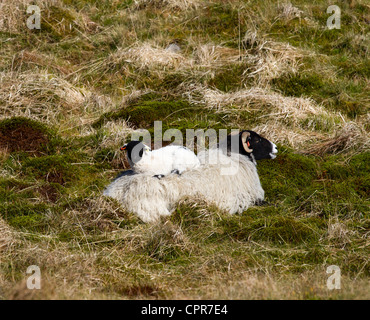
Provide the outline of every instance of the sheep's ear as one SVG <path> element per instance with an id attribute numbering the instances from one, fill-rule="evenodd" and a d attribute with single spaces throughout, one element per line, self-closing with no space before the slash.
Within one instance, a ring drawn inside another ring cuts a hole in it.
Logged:
<path id="1" fill-rule="evenodd" d="M 247 143 L 248 136 L 249 138 L 250 136 L 250 132 L 246 131 L 243 131 L 241 135 L 241 140 L 243 147 L 246 152 L 251 153 L 253 152 L 253 149 L 250 149 Z"/>

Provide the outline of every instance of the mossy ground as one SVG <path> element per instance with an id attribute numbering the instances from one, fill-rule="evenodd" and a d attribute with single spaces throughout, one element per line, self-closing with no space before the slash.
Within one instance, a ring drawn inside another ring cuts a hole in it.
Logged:
<path id="1" fill-rule="evenodd" d="M 357 123 L 367 134 L 369 64 L 367 40 L 369 9 L 362 1 L 342 2 L 342 28 L 338 31 L 325 29 L 327 1 L 295 1 L 292 5 L 303 12 L 298 16 L 283 10 L 273 2 L 249 1 L 208 1 L 194 9 L 151 3 L 63 0 L 43 7 L 42 30 L 25 30 L 15 21 L 12 28 L 0 30 L 1 51 L 0 126 L 0 217 L 13 231 L 11 240 L 0 237 L 0 298 L 48 299 L 53 298 L 160 299 L 164 298 L 297 299 L 369 299 L 369 270 L 368 260 L 370 161 L 368 150 L 355 146 L 342 152 L 308 155 L 305 149 L 336 133 L 341 121 Z M 278 143 L 279 154 L 275 160 L 262 160 L 257 164 L 266 199 L 266 204 L 250 208 L 240 215 L 230 215 L 209 204 L 187 199 L 179 203 L 173 215 L 154 224 L 145 224 L 114 200 L 102 197 L 103 189 L 127 164 L 118 147 L 129 140 L 132 129 L 143 128 L 152 133 L 155 120 L 163 120 L 163 130 L 177 128 L 185 135 L 186 129 L 251 129 L 258 126 L 275 126 L 278 139 L 284 128 L 298 135 L 313 136 L 297 149 L 290 143 Z M 255 87 L 267 87 L 283 97 L 310 98 L 316 107 L 322 106 L 327 113 L 304 118 L 288 116 L 279 118 L 273 104 L 266 100 L 232 101 L 229 106 L 212 107 L 199 88 L 208 88 L 220 96 Z M 155 63 L 140 51 L 143 43 L 164 49 L 174 38 L 182 45 L 181 57 L 173 56 Z M 301 51 L 295 69 L 281 61 L 272 44 L 289 44 Z M 43 289 L 36 292 L 25 289 L 26 270 L 29 265 L 40 265 L 43 278 Z M 326 267 L 338 264 L 342 273 L 342 290 L 329 291 L 326 286 Z M 243 39 L 245 32 L 256 31 L 256 38 Z M 46 72 L 49 82 L 36 82 Z M 9 86 L 2 79 L 18 81 Z M 234 59 L 235 52 L 241 52 L 240 59 Z M 28 81 L 30 73 L 36 75 L 33 81 Z M 134 50 L 129 53 L 120 49 L 130 48 Z"/>

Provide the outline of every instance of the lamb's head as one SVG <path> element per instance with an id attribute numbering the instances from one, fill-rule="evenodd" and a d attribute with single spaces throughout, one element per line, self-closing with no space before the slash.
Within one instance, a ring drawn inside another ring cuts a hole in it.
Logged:
<path id="1" fill-rule="evenodd" d="M 144 151 L 150 151 L 150 148 L 144 144 L 140 141 L 130 141 L 130 142 L 119 149 L 122 151 L 127 151 L 127 157 L 131 166 L 131 167 L 135 164 L 140 161 L 143 156 Z"/>
<path id="2" fill-rule="evenodd" d="M 262 137 L 254 131 L 247 130 L 243 130 L 242 132 L 229 135 L 226 140 L 220 143 L 218 147 L 223 150 L 227 150 L 228 155 L 230 152 L 237 153 L 247 156 L 252 159 L 252 161 L 256 160 L 267 159 L 274 159 L 278 151 L 276 145 L 268 140 Z"/>

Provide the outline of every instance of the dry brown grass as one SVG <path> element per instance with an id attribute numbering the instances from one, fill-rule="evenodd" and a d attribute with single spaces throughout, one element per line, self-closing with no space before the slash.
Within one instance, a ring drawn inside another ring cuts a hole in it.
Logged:
<path id="1" fill-rule="evenodd" d="M 25 20 L 25 11 L 27 6 L 35 2 L 31 0 L 6 0 L 1 2 L 0 7 L 0 30 L 3 31 L 14 32 L 18 32 L 22 29 L 26 28 Z"/>
<path id="2" fill-rule="evenodd" d="M 257 273 L 247 272 L 239 275 L 237 281 L 231 272 L 229 277 L 222 279 L 216 276 L 210 284 L 203 287 L 202 291 L 206 295 L 201 298 L 210 299 L 230 299 L 234 300 L 239 299 L 286 299 L 290 300 L 297 299 L 312 299 L 319 297 L 323 299 L 329 299 L 338 298 L 338 292 L 335 290 L 331 291 L 327 289 L 325 281 L 327 277 L 323 269 L 309 272 L 305 272 L 294 276 L 284 276 L 280 277 L 275 275 L 269 274 L 262 275 Z M 344 278 L 341 285 L 346 288 L 347 293 L 349 297 L 357 297 L 355 296 L 369 297 L 368 289 L 369 281 L 354 281 Z"/>
<path id="3" fill-rule="evenodd" d="M 119 226 L 118 221 L 127 220 L 130 218 L 125 211 L 112 200 L 102 196 L 99 197 L 87 198 L 77 205 L 73 204 L 64 212 L 62 220 L 59 217 L 55 223 L 61 223 L 61 228 L 67 230 L 71 231 L 71 225 L 75 227 L 77 232 L 82 230 L 86 230 L 86 234 L 96 231 L 99 232 L 110 232 L 119 230 Z"/>
<path id="4" fill-rule="evenodd" d="M 233 92 L 226 93 L 219 90 L 216 90 L 203 87 L 193 87 L 193 90 L 195 97 L 199 96 L 203 97 L 199 100 L 189 100 L 193 103 L 199 103 L 204 104 L 211 109 L 224 110 L 233 106 L 249 110 L 256 109 L 263 107 L 271 107 L 278 112 L 269 115 L 276 117 L 293 117 L 296 119 L 322 114 L 328 114 L 328 112 L 322 107 L 314 103 L 313 99 L 305 98 L 287 97 L 266 88 L 260 87 L 254 87 Z"/>
<path id="5" fill-rule="evenodd" d="M 184 11 L 189 10 L 196 9 L 201 5 L 201 1 L 197 0 L 135 0 L 134 3 L 134 8 L 138 9 L 142 9 L 153 8 L 165 10 L 177 10 Z"/>
<path id="6" fill-rule="evenodd" d="M 345 152 L 349 150 L 357 150 L 355 152 L 368 151 L 370 146 L 370 137 L 368 133 L 360 126 L 354 122 L 348 122 L 344 123 L 343 127 L 338 130 L 333 137 L 327 138 L 312 146 L 306 150 L 306 154 L 312 154 L 321 156 L 329 153 L 336 154 Z"/>
<path id="7" fill-rule="evenodd" d="M 278 10 L 279 14 L 278 18 L 284 19 L 289 21 L 290 20 L 296 18 L 301 18 L 303 11 L 293 6 L 291 2 L 285 2 L 287 3 L 282 3 L 278 4 Z"/>
<path id="8" fill-rule="evenodd" d="M 0 257 L 5 252 L 12 246 L 17 242 L 16 232 L 1 218 L 0 219 Z"/>
<path id="9" fill-rule="evenodd" d="M 221 67 L 225 65 L 229 65 L 234 63 L 238 63 L 241 59 L 240 51 L 238 49 L 230 48 L 220 45 L 209 43 L 205 44 L 197 44 L 193 53 L 193 60 L 195 61 L 190 61 L 189 64 L 192 68 L 210 68 L 212 69 Z"/>
<path id="10" fill-rule="evenodd" d="M 167 47 L 159 45 L 162 39 L 156 39 L 155 41 L 145 42 L 138 42 L 124 48 L 120 48 L 115 52 L 110 55 L 104 60 L 100 59 L 91 63 L 88 68 L 90 73 L 97 71 L 106 73 L 117 68 L 117 66 L 121 67 L 120 72 L 129 72 L 128 68 L 131 64 L 140 71 L 150 70 L 164 76 L 168 71 L 176 71 L 199 74 L 208 73 L 211 69 L 215 69 L 227 64 L 240 62 L 240 55 L 237 49 L 228 48 L 220 45 L 192 43 L 195 48 L 191 55 L 186 55 L 181 52 L 175 52 Z M 209 71 L 204 70 L 205 68 Z"/>
<path id="11" fill-rule="evenodd" d="M 23 73 L 0 73 L 0 86 L 1 84 L 0 98 L 3 102 L 0 111 L 2 117 L 20 116 L 20 115 L 43 120 L 50 123 L 56 123 L 58 116 L 62 113 L 67 113 L 79 108 L 86 102 L 86 93 L 84 89 L 75 87 L 65 80 L 61 78 L 46 72 L 41 72 L 37 74 L 29 72 Z"/>
<path id="12" fill-rule="evenodd" d="M 55 71 L 61 75 L 69 75 L 72 71 L 70 66 L 62 66 L 60 61 L 56 61 L 55 57 L 42 54 L 36 50 L 29 51 L 27 50 L 23 50 L 12 57 L 12 64 L 13 70 L 17 69 L 21 70 L 22 66 L 26 65 L 30 67 L 35 66 L 41 67 L 42 69 L 49 68 Z"/>
<path id="13" fill-rule="evenodd" d="M 64 5 L 63 1 L 57 0 L 35 0 L 37 1 L 29 0 L 4 0 L 0 5 L 0 30 L 14 33 L 19 32 L 27 32 L 27 28 L 26 23 L 27 19 L 30 15 L 26 13 L 26 10 L 29 5 L 35 5 L 39 6 L 42 13 L 41 18 L 43 22 L 57 34 L 64 34 L 67 32 L 71 32 L 76 27 L 88 33 L 91 32 L 96 32 L 100 27 L 82 12 L 78 12 L 69 7 Z M 52 8 L 57 8 L 60 10 L 64 10 L 72 20 L 68 22 L 62 17 L 56 16 L 51 13 Z"/>
<path id="14" fill-rule="evenodd" d="M 276 78 L 286 73 L 291 73 L 293 74 L 297 72 L 301 62 L 301 59 L 309 54 L 300 49 L 293 47 L 289 43 L 277 42 L 265 39 L 265 38 L 258 35 L 257 32 L 247 31 L 242 41 L 245 48 L 245 51 L 241 53 L 245 55 L 243 59 L 248 62 L 250 68 L 244 72 L 249 77 L 255 79 L 256 84 L 261 85 L 267 84 L 271 79 Z"/>
<path id="15" fill-rule="evenodd" d="M 240 110 L 259 113 L 258 119 L 263 123 L 251 128 L 259 132 L 273 141 L 290 145 L 294 148 L 300 148 L 307 153 L 321 155 L 325 153 L 332 153 L 345 152 L 351 149 L 359 151 L 368 149 L 369 143 L 369 138 L 364 127 L 363 121 L 352 122 L 339 113 L 331 111 L 316 103 L 313 99 L 304 97 L 293 97 L 285 96 L 266 87 L 253 87 L 225 93 L 221 91 L 194 84 L 184 84 L 182 89 L 184 98 L 188 99 L 190 103 L 203 105 L 218 112 L 236 112 Z M 313 146 L 307 149 L 307 142 L 316 142 Z M 329 137 L 332 132 L 336 132 L 334 137 Z"/>
<path id="16" fill-rule="evenodd" d="M 273 120 L 268 120 L 262 124 L 253 127 L 253 130 L 260 133 L 263 136 L 276 143 L 287 145 L 293 148 L 298 151 L 305 151 L 308 145 L 310 145 L 325 138 L 325 134 L 313 131 L 307 131 L 303 129 L 299 128 L 293 128 L 288 125 L 283 124 Z"/>
<path id="17" fill-rule="evenodd" d="M 66 122 L 68 127 L 81 126 L 92 121 L 102 113 L 110 109 L 112 103 L 109 97 L 94 93 L 83 87 L 75 85 L 61 77 L 44 70 L 36 72 L 20 72 L 12 71 L 0 73 L 0 99 L 2 103 L 0 106 L 0 118 L 5 118 L 17 116 L 22 116 L 37 120 L 40 120 L 53 125 L 58 124 L 60 129 L 60 123 Z"/>

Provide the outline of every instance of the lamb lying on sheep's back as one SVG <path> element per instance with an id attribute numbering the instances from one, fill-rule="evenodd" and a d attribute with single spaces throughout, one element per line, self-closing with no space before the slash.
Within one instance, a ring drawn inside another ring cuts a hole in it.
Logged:
<path id="1" fill-rule="evenodd" d="M 219 207 L 233 214 L 242 212 L 256 203 L 264 200 L 264 191 L 260 183 L 255 161 L 261 159 L 270 159 L 275 157 L 277 150 L 275 145 L 252 131 L 244 131 L 237 135 L 229 135 L 227 140 L 219 144 L 217 148 L 201 152 L 198 156 L 201 163 L 200 167 L 183 172 L 181 175 L 173 174 L 168 175 L 161 179 L 157 179 L 150 174 L 140 174 L 124 175 L 118 178 L 109 185 L 104 194 L 114 198 L 123 203 L 124 207 L 128 210 L 135 213 L 145 222 L 155 221 L 161 216 L 170 215 L 175 208 L 178 201 L 186 197 L 200 198 Z M 237 139 L 235 144 L 233 139 Z"/>

